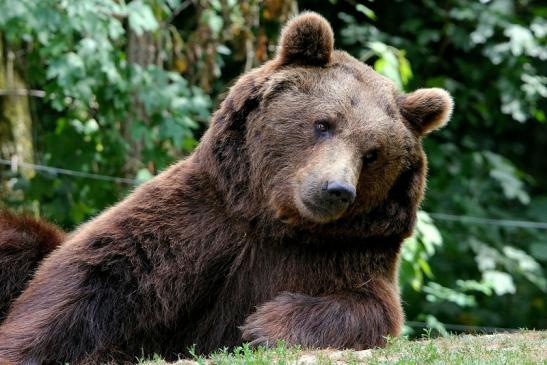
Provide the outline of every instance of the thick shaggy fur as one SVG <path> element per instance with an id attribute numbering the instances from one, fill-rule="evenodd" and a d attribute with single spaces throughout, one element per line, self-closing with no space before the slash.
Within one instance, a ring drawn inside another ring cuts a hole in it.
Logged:
<path id="1" fill-rule="evenodd" d="M 172 360 L 194 343 L 199 353 L 208 353 L 220 347 L 237 345 L 243 341 L 268 345 L 279 339 L 306 347 L 365 348 L 383 345 L 385 335 L 398 335 L 403 322 L 397 279 L 398 256 L 402 240 L 411 234 L 425 182 L 426 160 L 421 145 L 421 136 L 443 123 L 450 107 L 436 90 L 430 90 L 431 104 L 422 91 L 415 99 L 399 92 L 393 83 L 343 52 L 333 51 L 332 29 L 319 15 L 307 13 L 292 20 L 284 29 L 277 58 L 241 77 L 212 119 L 211 126 L 193 154 L 134 191 L 129 197 L 78 229 L 62 246 L 45 259 L 29 286 L 16 301 L 0 330 L 0 360 L 16 363 L 134 361 L 136 356 L 158 353 Z M 325 180 L 335 176 L 356 187 L 356 199 L 343 209 L 327 210 L 309 203 Z M 332 128 L 325 133 L 316 130 L 316 121 L 328 120 Z M 418 103 L 419 111 L 411 110 Z"/>
<path id="2" fill-rule="evenodd" d="M 30 217 L 22 216 L 16 216 L 6 211 L 0 211 L 0 323 L 5 317 L 12 301 L 23 291 L 42 259 L 58 246 L 63 239 L 64 233 L 57 228 L 47 223 L 38 221 Z"/>

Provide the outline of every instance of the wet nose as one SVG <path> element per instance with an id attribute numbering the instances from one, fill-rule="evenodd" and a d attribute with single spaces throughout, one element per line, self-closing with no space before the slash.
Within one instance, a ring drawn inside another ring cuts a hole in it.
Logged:
<path id="1" fill-rule="evenodd" d="M 326 191 L 330 199 L 342 203 L 351 204 L 355 200 L 356 196 L 356 188 L 352 185 L 344 182 L 336 181 L 327 183 Z"/>

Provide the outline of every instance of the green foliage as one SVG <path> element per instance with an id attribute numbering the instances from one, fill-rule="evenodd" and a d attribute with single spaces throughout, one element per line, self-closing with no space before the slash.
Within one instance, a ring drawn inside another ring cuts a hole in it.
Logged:
<path id="1" fill-rule="evenodd" d="M 427 213 L 422 211 L 418 213 L 418 222 L 413 236 L 405 241 L 402 250 L 402 257 L 401 276 L 409 280 L 408 283 L 413 289 L 418 291 L 422 289 L 424 284 L 424 278 L 433 278 L 433 274 L 430 266 L 429 261 L 436 251 L 442 244 L 442 236 L 430 217 Z"/>
<path id="2" fill-rule="evenodd" d="M 135 177 L 142 180 L 162 169 L 196 145 L 194 132 L 207 118 L 210 111 L 210 99 L 197 87 L 191 85 L 177 73 L 166 71 L 155 64 L 144 66 L 128 62 L 128 37 L 131 30 L 138 36 L 146 32 L 158 31 L 162 19 L 167 15 L 166 5 L 161 2 L 132 1 L 128 4 L 112 0 L 93 0 L 63 1 L 55 0 L 33 1 L 6 0 L 0 8 L 0 28 L 12 49 L 19 48 L 24 52 L 29 83 L 45 89 L 46 97 L 40 106 L 43 137 L 39 142 L 42 155 L 38 160 L 47 165 L 58 166 L 78 171 L 102 173 L 107 175 Z M 98 212 L 116 200 L 126 191 L 126 187 L 113 185 L 108 182 L 38 175 L 29 182 L 20 177 L 14 187 L 24 191 L 26 201 L 39 201 L 39 208 L 56 221 L 71 226 Z M 141 150 L 138 157 L 141 170 L 137 172 L 126 165 L 129 153 L 137 145 Z M 124 20 L 128 21 L 128 27 L 124 27 Z"/>
<path id="3" fill-rule="evenodd" d="M 378 40 L 370 41 L 370 39 L 376 39 L 378 35 L 378 30 L 374 28 L 365 27 L 357 25 L 355 17 L 345 13 L 340 13 L 339 17 L 346 23 L 346 27 L 341 32 L 344 42 L 349 45 L 362 45 L 366 47 L 357 52 L 357 57 L 364 62 L 374 59 L 373 65 L 376 71 L 392 79 L 402 89 L 406 86 L 412 77 L 412 72 L 410 64 L 405 55 L 405 51 L 388 45 Z M 357 4 L 356 9 L 359 11 L 361 4 Z M 366 15 L 374 21 L 376 17 L 371 17 Z"/>

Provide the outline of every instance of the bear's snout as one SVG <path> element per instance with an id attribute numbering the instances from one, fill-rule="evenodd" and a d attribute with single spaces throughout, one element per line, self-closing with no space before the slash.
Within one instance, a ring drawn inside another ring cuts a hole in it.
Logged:
<path id="1" fill-rule="evenodd" d="M 340 218 L 343 214 L 354 201 L 356 197 L 356 187 L 352 184 L 339 179 L 332 181 L 325 181 L 321 183 L 313 183 L 301 185 L 300 193 L 302 206 L 301 212 L 309 219 L 318 223 L 325 223 Z"/>
<path id="2" fill-rule="evenodd" d="M 356 194 L 356 188 L 351 184 L 339 181 L 334 181 L 332 182 L 328 182 L 325 184 L 325 188 L 322 195 L 324 195 L 323 199 L 335 205 L 346 204 L 351 204 L 355 200 Z"/>
<path id="3" fill-rule="evenodd" d="M 299 213 L 304 219 L 317 223 L 326 223 L 334 221 L 342 217 L 357 197 L 357 187 L 362 165 L 360 150 L 340 139 L 328 141 L 331 143 L 325 143 L 314 151 L 313 158 L 307 161 L 297 175 L 294 201 Z"/>

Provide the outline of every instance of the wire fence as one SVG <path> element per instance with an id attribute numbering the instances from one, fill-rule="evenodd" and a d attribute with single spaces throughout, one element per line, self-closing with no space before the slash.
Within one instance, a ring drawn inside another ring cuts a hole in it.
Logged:
<path id="1" fill-rule="evenodd" d="M 126 178 L 116 177 L 92 173 L 78 171 L 60 168 L 43 165 L 28 163 L 20 161 L 15 157 L 10 160 L 0 159 L 0 165 L 5 165 L 9 166 L 13 172 L 17 172 L 19 167 L 30 168 L 40 172 L 45 172 L 56 175 L 57 174 L 69 176 L 85 178 L 125 184 L 135 185 L 139 184 L 138 180 Z"/>
<path id="2" fill-rule="evenodd" d="M 41 172 L 57 175 L 61 175 L 91 179 L 105 181 L 115 183 L 133 185 L 138 185 L 141 181 L 134 179 L 124 178 L 92 173 L 84 172 L 49 166 L 39 164 L 35 164 L 19 161 L 16 156 L 10 160 L 0 159 L 0 165 L 9 166 L 14 173 L 18 171 L 19 167 L 28 168 Z M 547 222 L 541 222 L 521 220 L 488 218 L 478 217 L 435 212 L 427 212 L 431 217 L 438 220 L 466 223 L 481 225 L 485 225 L 516 228 L 547 230 Z"/>
<path id="3" fill-rule="evenodd" d="M 464 223 L 501 226 L 505 227 L 524 228 L 547 230 L 547 222 L 541 222 L 518 220 L 499 219 L 487 218 L 459 215 L 450 214 L 442 213 L 428 213 L 431 217 L 438 220 L 453 221 Z"/>

